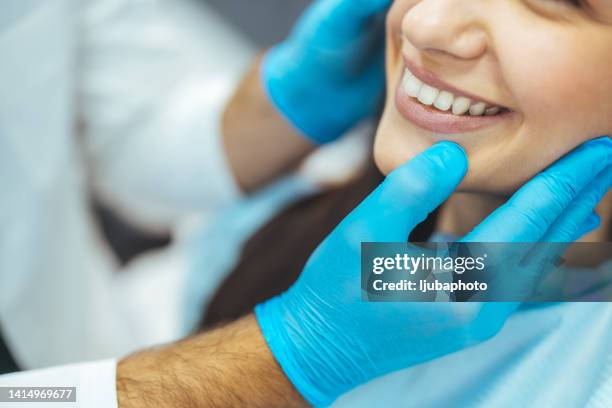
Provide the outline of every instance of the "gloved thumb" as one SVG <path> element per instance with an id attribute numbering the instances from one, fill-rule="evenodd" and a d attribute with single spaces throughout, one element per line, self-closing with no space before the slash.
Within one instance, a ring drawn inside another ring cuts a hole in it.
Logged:
<path id="1" fill-rule="evenodd" d="M 455 143 L 449 142 L 442 142 L 433 146 L 392 172 L 381 185 L 364 200 L 339 226 L 343 230 L 343 234 L 355 242 L 405 242 L 413 228 L 422 221 L 454 192 L 467 173 L 468 162 L 465 150 Z"/>
<path id="2" fill-rule="evenodd" d="M 366 27 L 373 17 L 386 11 L 392 2 L 391 0 L 319 0 L 309 9 L 306 20 L 309 23 L 323 24 L 322 26 L 337 35 L 353 36 L 362 31 Z"/>

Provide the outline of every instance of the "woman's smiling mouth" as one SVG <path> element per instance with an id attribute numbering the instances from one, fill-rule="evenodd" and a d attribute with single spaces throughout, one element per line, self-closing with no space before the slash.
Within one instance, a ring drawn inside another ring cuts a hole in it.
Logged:
<path id="1" fill-rule="evenodd" d="M 508 119 L 512 116 L 512 112 L 506 108 L 491 103 L 446 84 L 432 74 L 419 68 L 406 59 L 404 73 L 396 91 L 396 106 L 401 115 L 418 126 L 436 133 L 458 133 L 478 130 Z"/>

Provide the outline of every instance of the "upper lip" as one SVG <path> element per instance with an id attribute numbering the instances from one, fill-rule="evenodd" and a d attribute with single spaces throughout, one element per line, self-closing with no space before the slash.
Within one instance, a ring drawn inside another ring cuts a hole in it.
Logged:
<path id="1" fill-rule="evenodd" d="M 447 83 L 434 74 L 420 67 L 408 58 L 404 57 L 406 68 L 417 78 L 426 84 L 442 90 L 447 91 L 457 96 L 462 96 L 468 98 L 473 102 L 483 102 L 490 106 L 496 106 L 502 108 L 506 108 L 501 105 L 487 100 L 481 97 L 457 88 Z"/>

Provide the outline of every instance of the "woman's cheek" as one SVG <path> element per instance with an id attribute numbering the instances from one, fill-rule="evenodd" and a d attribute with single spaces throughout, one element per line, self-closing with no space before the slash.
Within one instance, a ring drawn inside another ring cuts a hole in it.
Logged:
<path id="1" fill-rule="evenodd" d="M 544 41 L 540 43 L 532 40 L 528 49 L 523 49 L 512 55 L 507 55 L 508 59 L 523 62 L 519 64 L 504 64 L 509 70 L 506 74 L 517 104 L 516 108 L 523 117 L 523 127 L 530 130 L 522 134 L 530 139 L 521 141 L 530 145 L 554 140 L 554 149 L 563 152 L 570 150 L 585 141 L 603 135 L 610 126 L 609 115 L 612 97 L 612 81 L 605 72 L 605 67 L 601 60 L 601 55 L 586 54 L 582 56 L 581 47 L 568 38 L 564 38 L 566 47 L 555 47 L 553 42 Z M 528 58 L 538 54 L 539 58 Z"/>
<path id="2" fill-rule="evenodd" d="M 409 10 L 421 0 L 395 0 L 392 5 L 388 13 L 387 18 L 387 23 L 388 27 L 394 34 L 398 36 L 401 34 L 401 30 L 402 20 Z"/>
<path id="3" fill-rule="evenodd" d="M 421 0 L 395 0 L 388 13 L 386 22 L 387 30 L 387 39 L 389 44 L 394 46 L 395 49 L 399 51 L 401 47 L 402 27 L 402 23 L 405 16 L 414 5 Z"/>
<path id="4" fill-rule="evenodd" d="M 387 78 L 391 78 L 391 74 L 400 57 L 402 32 L 401 34 L 402 21 L 406 13 L 416 2 L 415 0 L 395 0 L 388 13 L 386 22 L 387 34 Z"/>

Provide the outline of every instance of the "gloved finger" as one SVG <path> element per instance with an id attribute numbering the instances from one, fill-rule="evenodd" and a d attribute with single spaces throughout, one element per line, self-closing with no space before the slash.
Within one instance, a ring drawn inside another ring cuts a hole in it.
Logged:
<path id="1" fill-rule="evenodd" d="M 495 211 L 462 240 L 468 242 L 538 242 L 554 222 L 573 201 L 576 197 L 599 173 L 612 164 L 612 141 L 608 136 L 588 142 L 571 152 L 523 186 L 508 202 Z"/>
<path id="2" fill-rule="evenodd" d="M 392 2 L 391 0 L 320 0 L 320 3 L 326 3 L 329 12 L 328 16 L 332 19 L 344 24 L 353 26 L 358 28 L 368 21 L 371 17 L 388 9 Z"/>
<path id="3" fill-rule="evenodd" d="M 524 260 L 523 267 L 518 276 L 525 280 L 525 275 L 533 274 L 533 287 L 546 276 L 556 269 L 563 255 L 571 244 L 587 233 L 591 232 L 599 226 L 601 221 L 599 216 L 595 213 L 591 213 L 584 218 L 582 211 L 578 210 L 572 214 L 568 213 L 563 215 L 564 220 L 559 220 L 554 224 L 560 224 L 555 228 L 555 232 L 551 234 L 547 233 L 540 244 L 533 247 Z M 583 207 L 579 203 L 578 207 Z M 585 207 L 589 207 L 588 203 Z M 578 218 L 571 218 L 574 216 Z"/>
<path id="4" fill-rule="evenodd" d="M 345 106 L 353 106 L 353 111 L 366 111 L 366 116 L 375 114 L 376 109 L 381 106 L 383 99 L 385 82 L 385 78 L 384 48 L 375 53 L 370 63 L 361 74 L 361 80 L 352 87 L 346 95 Z"/>
<path id="5" fill-rule="evenodd" d="M 362 202 L 339 226 L 342 235 L 352 242 L 404 242 L 414 227 L 451 195 L 465 176 L 468 166 L 466 152 L 458 145 L 451 142 L 442 142 L 433 146 L 392 172 L 381 185 Z"/>
<path id="6" fill-rule="evenodd" d="M 511 254 L 517 257 L 521 257 L 520 267 L 502 287 L 503 295 L 510 299 L 520 299 L 527 300 L 543 279 L 558 268 L 562 256 L 569 245 L 581 237 L 586 232 L 595 228 L 599 221 L 593 210 L 609 189 L 612 183 L 612 165 L 599 174 L 591 183 L 584 188 L 562 214 L 555 221 L 543 237 L 540 244 L 531 246 L 525 244 L 504 248 L 506 255 Z"/>
<path id="7" fill-rule="evenodd" d="M 570 243 L 578 240 L 589 226 L 589 218 L 595 217 L 593 213 L 595 208 L 612 186 L 612 166 L 610 166 L 600 173 L 593 182 L 586 187 L 554 223 L 547 232 L 542 239 L 543 242 L 566 242 Z M 591 225 L 594 220 L 590 220 Z"/>
<path id="8" fill-rule="evenodd" d="M 598 214 L 592 213 L 587 219 L 585 223 L 580 227 L 578 235 L 578 239 L 592 232 L 601 226 L 601 218 Z"/>
<path id="9" fill-rule="evenodd" d="M 320 25 L 324 28 L 339 35 L 353 35 L 363 30 L 368 24 L 373 17 L 387 10 L 392 1 L 390 0 L 319 0 L 316 4 L 311 7 L 307 19 L 312 23 L 316 23 Z"/>
<path id="10" fill-rule="evenodd" d="M 581 214 L 575 214 L 580 218 L 568 220 L 561 228 L 557 228 L 557 233 L 547 238 L 548 234 L 543 238 L 541 243 L 533 246 L 524 257 L 521 263 L 520 271 L 515 275 L 515 279 L 525 286 L 526 291 L 529 290 L 531 294 L 541 281 L 556 270 L 562 263 L 562 256 L 570 245 L 584 235 L 598 227 L 600 223 L 600 219 L 596 214 L 592 213 L 585 218 L 581 218 Z"/>

